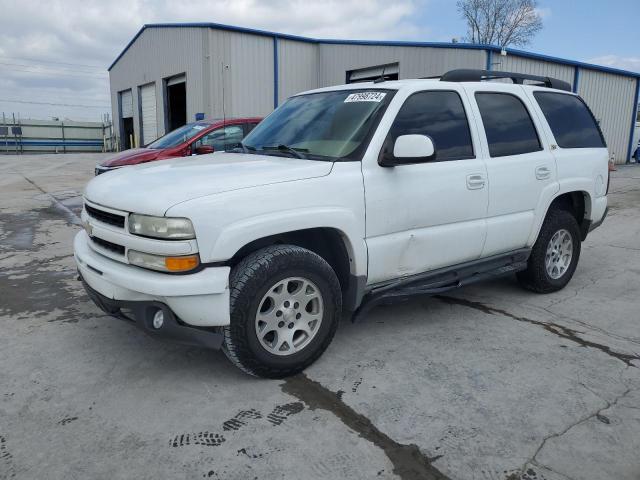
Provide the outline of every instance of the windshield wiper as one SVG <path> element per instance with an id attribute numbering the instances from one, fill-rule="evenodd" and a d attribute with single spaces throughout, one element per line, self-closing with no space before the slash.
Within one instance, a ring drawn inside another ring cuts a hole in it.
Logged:
<path id="1" fill-rule="evenodd" d="M 294 148 L 290 146 L 283 144 L 278 144 L 280 145 L 263 146 L 261 150 L 275 150 L 287 152 L 292 154 L 300 159 L 308 159 L 302 152 L 308 152 L 308 149 L 298 148 Z"/>
<path id="2" fill-rule="evenodd" d="M 233 148 L 233 149 L 225 151 L 228 153 L 252 153 L 257 151 L 257 149 L 256 148 L 251 146 L 245 145 L 242 143 L 240 143 L 239 146 Z"/>

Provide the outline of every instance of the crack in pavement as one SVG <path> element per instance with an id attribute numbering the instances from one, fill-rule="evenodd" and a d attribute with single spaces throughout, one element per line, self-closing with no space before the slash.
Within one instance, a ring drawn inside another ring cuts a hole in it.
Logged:
<path id="1" fill-rule="evenodd" d="M 434 297 L 450 305 L 457 305 L 475 309 L 487 314 L 493 315 L 498 314 L 522 322 L 540 326 L 549 332 L 584 347 L 590 347 L 601 351 L 606 354 L 623 362 L 627 365 L 632 367 L 636 367 L 632 362 L 635 360 L 640 362 L 640 356 L 625 353 L 612 350 L 611 347 L 581 338 L 577 335 L 579 332 L 570 328 L 550 322 L 541 321 L 515 315 L 505 310 L 487 305 L 480 302 L 441 295 L 435 295 Z"/>
<path id="2" fill-rule="evenodd" d="M 562 318 L 586 328 L 600 333 L 601 334 L 616 340 L 624 341 L 638 345 L 640 345 L 640 341 L 634 337 L 626 337 L 609 331 L 603 328 L 596 326 L 590 324 L 583 321 L 570 316 L 563 313 L 558 313 L 551 310 L 547 307 L 537 307 L 552 316 L 558 318 Z"/>
<path id="3" fill-rule="evenodd" d="M 358 413 L 345 403 L 336 392 L 330 390 L 301 373 L 293 377 L 287 378 L 282 386 L 282 391 L 299 399 L 311 410 L 321 409 L 332 413 L 346 426 L 357 433 L 360 437 L 369 441 L 384 451 L 393 466 L 393 472 L 404 480 L 451 480 L 431 464 L 440 456 L 430 458 L 422 453 L 416 444 L 400 444 L 379 430 L 367 417 Z"/>
<path id="4" fill-rule="evenodd" d="M 561 437 L 571 430 L 571 429 L 588 421 L 593 418 L 598 418 L 599 420 L 602 416 L 602 412 L 616 405 L 619 401 L 630 393 L 633 389 L 627 388 L 623 393 L 610 402 L 605 400 L 605 405 L 593 413 L 590 414 L 583 417 L 577 421 L 571 424 L 561 431 L 545 436 L 534 453 L 523 465 L 520 470 L 520 472 L 524 472 L 528 464 L 536 464 L 542 467 L 569 478 L 569 476 L 561 472 L 558 472 L 552 469 L 548 466 L 537 461 L 536 458 L 549 440 Z"/>
<path id="5" fill-rule="evenodd" d="M 609 244 L 605 244 L 605 246 L 609 246 L 610 247 L 623 249 L 628 250 L 636 251 L 640 251 L 640 248 L 631 247 L 618 245 Z"/>

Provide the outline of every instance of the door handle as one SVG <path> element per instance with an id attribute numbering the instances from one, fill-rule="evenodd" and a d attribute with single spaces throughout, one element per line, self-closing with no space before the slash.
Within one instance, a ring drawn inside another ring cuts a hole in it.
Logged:
<path id="1" fill-rule="evenodd" d="M 536 167 L 535 172 L 536 179 L 540 180 L 544 180 L 550 178 L 551 174 L 551 170 L 548 167 L 544 166 L 540 166 Z"/>
<path id="2" fill-rule="evenodd" d="M 486 181 L 484 175 L 480 174 L 471 174 L 466 177 L 467 188 L 471 190 L 478 189 L 482 189 L 485 185 Z"/>

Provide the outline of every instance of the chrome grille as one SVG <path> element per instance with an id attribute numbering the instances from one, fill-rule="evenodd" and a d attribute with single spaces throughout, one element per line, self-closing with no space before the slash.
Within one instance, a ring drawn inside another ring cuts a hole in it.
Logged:
<path id="1" fill-rule="evenodd" d="M 107 224 L 115 226 L 120 228 L 124 228 L 125 222 L 125 218 L 124 216 L 105 211 L 91 206 L 85 203 L 84 207 L 88 215 L 94 219 Z"/>

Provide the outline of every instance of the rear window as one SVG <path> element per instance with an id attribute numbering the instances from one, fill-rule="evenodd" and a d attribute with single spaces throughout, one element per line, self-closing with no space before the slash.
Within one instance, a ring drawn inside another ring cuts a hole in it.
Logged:
<path id="1" fill-rule="evenodd" d="M 606 146 L 605 142 L 598 125 L 589 109 L 580 97 L 566 94 L 536 91 L 534 95 L 550 127 L 558 145 L 562 148 L 601 148 Z"/>

